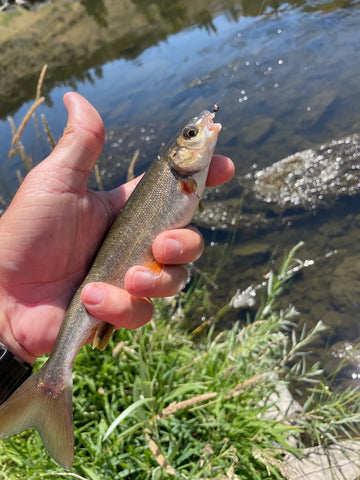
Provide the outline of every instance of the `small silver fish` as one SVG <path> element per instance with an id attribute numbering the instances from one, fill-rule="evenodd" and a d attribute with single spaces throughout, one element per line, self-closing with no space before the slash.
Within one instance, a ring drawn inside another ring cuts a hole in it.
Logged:
<path id="1" fill-rule="evenodd" d="M 204 111 L 185 125 L 176 137 L 163 149 L 140 181 L 106 236 L 98 253 L 86 277 L 76 292 L 67 311 L 52 352 L 42 368 L 26 380 L 6 402 L 0 406 L 0 439 L 31 428 L 37 429 L 46 449 L 52 458 L 65 469 L 70 470 L 73 464 L 74 452 L 74 436 L 72 414 L 72 365 L 79 350 L 94 333 L 94 346 L 101 349 L 105 347 L 113 331 L 113 326 L 96 319 L 87 312 L 80 299 L 82 288 L 89 282 L 104 282 L 123 287 L 125 274 L 131 266 L 138 265 L 162 267 L 156 264 L 151 252 L 152 243 L 157 235 L 166 230 L 185 226 L 190 222 L 197 207 L 205 186 L 208 170 L 221 126 L 219 123 L 213 123 L 214 113 Z"/>

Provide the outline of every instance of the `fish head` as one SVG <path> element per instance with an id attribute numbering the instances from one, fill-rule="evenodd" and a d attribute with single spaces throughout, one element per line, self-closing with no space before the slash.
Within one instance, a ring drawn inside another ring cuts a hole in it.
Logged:
<path id="1" fill-rule="evenodd" d="M 212 122 L 215 115 L 206 110 L 190 120 L 182 129 L 171 143 L 168 152 L 168 158 L 171 168 L 181 175 L 190 176 L 208 167 L 210 163 L 217 139 L 219 133 L 221 129 L 221 124 Z"/>

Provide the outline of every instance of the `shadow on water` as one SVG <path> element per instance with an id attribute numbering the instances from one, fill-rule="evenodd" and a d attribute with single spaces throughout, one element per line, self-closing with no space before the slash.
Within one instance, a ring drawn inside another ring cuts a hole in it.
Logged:
<path id="1" fill-rule="evenodd" d="M 0 14 L 0 113 L 2 118 L 11 113 L 17 125 L 28 107 L 27 101 L 34 96 L 37 79 L 43 63 L 50 64 L 44 86 L 47 103 L 38 110 L 45 115 L 57 138 L 67 121 L 60 97 L 70 88 L 84 94 L 100 111 L 107 129 L 107 141 L 99 163 L 105 186 L 110 188 L 125 178 L 127 165 L 135 150 L 140 147 L 139 173 L 156 154 L 161 143 L 168 140 L 184 120 L 201 110 L 219 102 L 220 110 L 216 117 L 224 124 L 217 151 L 231 156 L 236 163 L 237 176 L 228 186 L 214 191 L 209 198 L 218 203 L 225 217 L 230 206 L 238 208 L 241 199 L 243 178 L 292 154 L 357 132 L 360 128 L 360 64 L 356 61 L 360 39 L 358 21 L 360 2 L 343 0 L 332 1 L 314 0 L 282 1 L 261 0 L 227 1 L 160 1 L 127 0 L 116 2 L 84 0 L 80 2 L 55 2 L 29 12 L 8 12 Z M 315 210 L 302 218 L 293 216 L 286 221 L 261 228 L 255 224 L 247 232 L 241 223 L 228 261 L 220 271 L 211 301 L 220 305 L 234 294 L 237 288 L 245 288 L 251 283 L 258 283 L 279 258 L 300 240 L 306 241 L 301 253 L 302 258 L 317 259 L 315 267 L 307 269 L 295 279 L 285 300 L 293 302 L 299 311 L 299 322 L 312 325 L 321 319 L 332 328 L 314 347 L 314 357 L 324 359 L 325 366 L 331 365 L 338 345 L 340 350 L 344 342 L 358 342 L 360 337 L 357 319 L 359 315 L 360 242 L 359 237 L 360 215 L 357 198 L 337 200 L 329 209 Z M 6 121 L 0 123 L 2 183 L 11 194 L 17 186 L 15 170 L 22 167 L 15 161 L 7 162 L 10 129 Z M 220 223 L 203 229 L 210 247 L 198 265 L 216 265 L 228 237 L 220 228 Z M 24 145 L 38 162 L 47 153 L 31 126 L 24 136 Z M 353 365 L 343 382 L 352 381 L 358 373 L 358 365 Z M 328 343 L 335 353 L 324 354 L 324 348 Z M 256 205 L 242 205 L 244 211 L 254 210 Z M 267 210 L 267 206 L 258 204 L 259 214 Z"/>

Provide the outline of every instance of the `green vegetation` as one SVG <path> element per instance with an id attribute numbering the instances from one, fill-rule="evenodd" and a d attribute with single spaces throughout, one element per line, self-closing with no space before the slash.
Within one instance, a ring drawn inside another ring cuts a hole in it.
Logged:
<path id="1" fill-rule="evenodd" d="M 307 444 L 330 444 L 348 433 L 353 436 L 360 419 L 360 396 L 358 392 L 334 393 L 319 380 L 321 372 L 316 365 L 308 369 L 305 360 L 310 341 L 325 327 L 320 323 L 308 333 L 303 330 L 299 337 L 295 332 L 296 309 L 277 310 L 277 300 L 288 281 L 294 268 L 299 268 L 299 262 L 294 260 L 296 247 L 288 256 L 278 273 L 270 273 L 256 318 L 244 325 L 236 322 L 229 331 L 217 332 L 214 324 L 196 336 L 183 326 L 183 307 L 198 303 L 204 292 L 199 283 L 188 294 L 180 295 L 171 306 L 164 300 L 157 302 L 155 317 L 150 324 L 136 331 L 118 331 L 104 354 L 85 346 L 78 355 L 74 369 L 74 388 L 75 462 L 72 473 L 66 473 L 48 457 L 37 434 L 28 431 L 0 443 L 1 478 L 6 480 L 50 478 L 56 476 L 92 480 L 99 479 L 247 479 L 292 478 L 282 460 L 286 451 L 301 456 L 302 439 L 306 438 Z M 281 411 L 274 415 L 279 403 L 279 385 L 287 385 L 294 379 L 310 383 L 309 396 L 302 410 L 288 415 Z M 294 436 L 299 448 L 292 447 Z"/>

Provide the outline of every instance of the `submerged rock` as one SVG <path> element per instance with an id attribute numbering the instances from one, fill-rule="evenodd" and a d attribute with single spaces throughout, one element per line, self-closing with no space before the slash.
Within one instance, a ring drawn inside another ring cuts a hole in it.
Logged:
<path id="1" fill-rule="evenodd" d="M 339 341 L 332 345 L 326 352 L 324 360 L 324 370 L 327 375 L 334 375 L 333 384 L 334 385 L 341 383 L 342 388 L 352 387 L 353 388 L 358 388 L 360 375 L 360 352 L 358 344 L 359 337 L 354 342 L 350 341 Z"/>
<path id="2" fill-rule="evenodd" d="M 330 290 L 334 304 L 338 311 L 350 311 L 356 318 L 359 314 L 360 304 L 360 255 L 352 255 L 350 256 L 345 256 L 341 264 L 339 264 L 333 273 Z"/>
<path id="3" fill-rule="evenodd" d="M 304 129 L 312 128 L 319 122 L 337 98 L 337 94 L 336 90 L 331 90 L 326 89 L 324 90 L 322 86 L 318 85 L 318 92 L 310 98 L 306 98 L 304 104 L 304 101 L 299 104 L 297 111 L 300 122 L 301 127 Z M 305 116 L 302 112 L 306 111 Z"/>
<path id="4" fill-rule="evenodd" d="M 205 202 L 205 209 L 197 218 L 198 223 L 205 228 L 214 225 L 218 228 L 226 230 L 231 229 L 236 225 L 242 230 L 250 231 L 254 229 L 272 227 L 297 220 L 313 214 L 320 210 L 328 209 L 340 199 L 355 197 L 360 194 L 360 135 L 354 134 L 344 138 L 335 140 L 315 148 L 302 151 L 289 156 L 260 171 L 251 172 L 246 175 L 237 177 L 237 186 L 233 182 L 230 191 L 224 191 L 225 200 L 219 201 L 219 193 L 215 196 L 211 194 Z"/>
<path id="5" fill-rule="evenodd" d="M 271 118 L 264 117 L 257 120 L 248 126 L 243 129 L 243 138 L 244 142 L 250 145 L 254 145 L 259 143 L 265 140 L 271 133 L 274 128 L 275 121 Z"/>
<path id="6" fill-rule="evenodd" d="M 253 189 L 255 196 L 266 203 L 271 203 L 283 209 L 295 207 L 301 207 L 307 210 L 315 210 L 321 206 L 328 207 L 341 196 L 350 196 L 360 193 L 360 136 L 356 134 L 339 140 L 334 140 L 327 144 L 314 149 L 310 149 L 291 155 L 267 168 L 257 172 L 254 177 L 255 182 Z"/>

